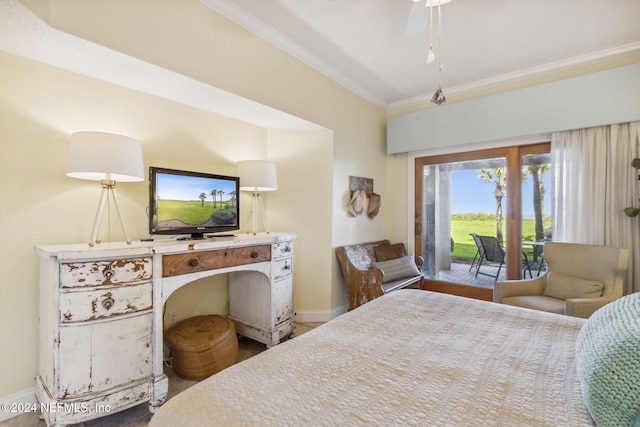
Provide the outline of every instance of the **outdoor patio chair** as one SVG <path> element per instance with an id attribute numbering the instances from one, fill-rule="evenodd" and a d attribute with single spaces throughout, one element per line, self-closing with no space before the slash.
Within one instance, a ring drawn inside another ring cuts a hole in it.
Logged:
<path id="1" fill-rule="evenodd" d="M 491 277 L 497 280 L 505 261 L 505 253 L 497 238 L 492 236 L 481 236 L 475 233 L 469 233 L 474 239 L 477 246 L 477 251 L 470 268 L 471 269 L 477 261 L 475 277 L 481 274 Z M 498 263 L 498 269 L 495 275 L 491 273 L 480 271 L 483 261 Z M 526 253 L 522 251 L 522 262 L 523 276 L 525 279 L 527 270 L 530 278 L 532 275 L 529 261 Z"/>
<path id="2" fill-rule="evenodd" d="M 482 247 L 482 245 L 477 234 L 475 233 L 470 233 L 477 247 L 477 250 L 475 255 L 470 266 L 469 271 L 471 271 L 473 267 L 474 267 L 476 262 L 479 262 L 481 257 L 485 256 L 481 253 Z"/>
<path id="3" fill-rule="evenodd" d="M 478 247 L 478 254 L 479 256 L 476 268 L 476 277 L 480 274 L 492 277 L 497 280 L 505 260 L 505 254 L 498 241 L 497 238 L 490 236 L 485 236 L 475 235 L 474 238 Z M 496 274 L 487 273 L 480 270 L 484 261 L 491 263 L 498 263 L 498 268 Z"/>
<path id="4" fill-rule="evenodd" d="M 546 238 L 534 241 L 525 241 L 524 239 L 522 243 L 523 247 L 527 247 L 527 250 L 523 249 L 523 253 L 529 257 L 530 268 L 537 268 L 537 276 L 540 276 L 541 272 L 546 271 L 546 264 L 544 260 L 543 247 L 544 243 L 551 240 Z M 525 276 L 523 273 L 523 277 Z"/>

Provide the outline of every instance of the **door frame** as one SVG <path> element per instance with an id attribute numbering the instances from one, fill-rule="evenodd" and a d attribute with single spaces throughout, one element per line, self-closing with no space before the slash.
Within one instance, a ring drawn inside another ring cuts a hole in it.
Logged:
<path id="1" fill-rule="evenodd" d="M 507 199 L 505 216 L 506 220 L 506 239 L 505 243 L 506 259 L 506 280 L 515 280 L 521 278 L 522 271 L 521 267 L 522 257 L 521 245 L 522 223 L 521 217 L 522 205 L 522 188 L 521 183 L 522 157 L 526 155 L 550 153 L 550 142 L 539 142 L 532 144 L 500 147 L 471 151 L 420 157 L 414 157 L 414 213 L 413 217 L 414 253 L 418 256 L 422 256 L 423 240 L 422 226 L 423 206 L 422 196 L 423 192 L 423 167 L 427 165 L 472 160 L 479 160 L 500 157 L 506 158 L 507 176 Z M 431 282 L 443 282 L 439 280 L 427 280 Z M 517 174 L 508 172 L 518 170 Z"/>

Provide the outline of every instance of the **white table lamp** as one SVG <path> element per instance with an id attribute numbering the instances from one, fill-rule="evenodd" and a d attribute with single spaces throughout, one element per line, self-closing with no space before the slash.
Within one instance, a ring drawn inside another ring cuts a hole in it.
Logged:
<path id="1" fill-rule="evenodd" d="M 143 181 L 145 178 L 141 144 L 136 140 L 125 136 L 100 132 L 78 132 L 71 135 L 70 148 L 66 175 L 75 178 L 100 181 L 102 186 L 102 191 L 94 223 L 89 245 L 93 246 L 100 242 L 97 237 L 105 205 L 108 200 L 109 194 L 111 194 L 127 243 L 131 244 L 131 239 L 126 229 L 119 209 L 116 190 L 116 181 L 127 182 Z"/>
<path id="2" fill-rule="evenodd" d="M 268 235 L 269 230 L 266 211 L 262 202 L 261 193 L 268 191 L 273 191 L 277 190 L 277 176 L 275 163 L 261 160 L 246 160 L 237 162 L 237 175 L 240 179 L 240 191 L 251 191 L 253 195 L 250 218 L 252 218 L 252 232 L 255 236 L 257 232 L 258 209 L 262 210 L 265 231 Z"/>

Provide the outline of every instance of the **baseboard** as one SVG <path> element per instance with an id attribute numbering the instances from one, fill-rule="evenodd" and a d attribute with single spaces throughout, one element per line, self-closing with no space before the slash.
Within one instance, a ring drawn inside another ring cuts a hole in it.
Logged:
<path id="1" fill-rule="evenodd" d="M 35 394 L 35 388 L 31 388 L 22 392 L 0 398 L 0 422 L 2 422 L 27 412 L 33 412 L 30 410 L 38 404 Z"/>
<path id="2" fill-rule="evenodd" d="M 296 311 L 296 321 L 302 323 L 325 323 L 334 318 L 348 311 L 348 305 L 344 305 L 346 306 L 339 307 L 331 311 L 321 310 L 316 311 L 312 310 L 304 311 Z"/>

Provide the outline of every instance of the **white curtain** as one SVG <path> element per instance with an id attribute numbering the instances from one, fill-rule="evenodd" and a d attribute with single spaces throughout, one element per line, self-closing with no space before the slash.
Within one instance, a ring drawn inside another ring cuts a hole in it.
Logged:
<path id="1" fill-rule="evenodd" d="M 639 170 L 632 168 L 631 161 L 635 158 L 640 158 L 640 121 L 560 132 L 552 134 L 551 152 L 553 177 L 552 208 L 553 237 L 554 241 L 604 245 L 629 248 L 631 253 L 630 264 L 627 274 L 625 293 L 640 292 L 640 216 L 631 219 L 622 212 L 627 207 L 640 207 L 640 191 Z"/>

